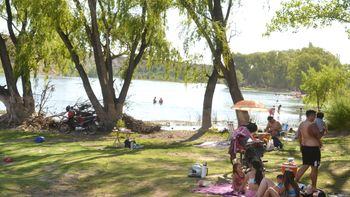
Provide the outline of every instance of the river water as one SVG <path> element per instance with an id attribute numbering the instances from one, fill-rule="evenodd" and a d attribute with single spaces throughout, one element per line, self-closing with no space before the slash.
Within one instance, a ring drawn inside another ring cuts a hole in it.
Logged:
<path id="1" fill-rule="evenodd" d="M 133 80 L 129 90 L 125 112 L 139 119 L 147 121 L 188 121 L 197 123 L 201 120 L 203 98 L 205 90 L 205 84 L 182 83 L 144 80 Z M 273 92 L 249 90 L 242 90 L 245 99 L 262 101 L 268 109 L 274 106 L 282 105 L 280 114 L 275 114 L 276 118 L 282 123 L 287 123 L 290 125 L 297 125 L 299 121 L 299 110 L 303 105 L 301 100 L 289 95 L 284 92 Z M 88 100 L 80 78 L 76 77 L 50 77 L 51 84 L 55 85 L 55 90 L 52 95 L 47 104 L 48 110 L 51 113 L 62 112 L 68 104 L 73 106 L 74 102 Z M 231 109 L 233 104 L 227 88 L 224 84 L 217 84 L 213 100 L 213 119 L 222 122 L 231 121 L 236 122 L 235 112 Z M 250 112 L 251 118 L 260 125 L 265 125 L 268 112 Z M 44 82 L 44 78 L 40 77 L 37 79 L 33 80 L 34 94 L 40 95 Z M 99 86 L 98 79 L 92 77 L 90 80 L 96 95 L 101 99 L 101 92 Z M 164 101 L 163 105 L 152 103 L 154 96 L 158 101 L 161 96 Z M 117 87 L 117 93 L 121 88 L 121 81 L 116 79 Z M 2 75 L 0 78 L 0 84 L 5 84 L 5 79 Z M 1 103 L 0 109 L 4 111 L 5 107 Z"/>

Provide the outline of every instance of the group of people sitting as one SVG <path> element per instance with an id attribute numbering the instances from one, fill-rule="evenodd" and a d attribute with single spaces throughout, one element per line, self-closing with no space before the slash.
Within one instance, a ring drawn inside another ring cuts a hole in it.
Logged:
<path id="1" fill-rule="evenodd" d="M 261 158 L 258 153 L 255 158 L 249 159 L 247 167 L 251 170 L 246 174 L 243 171 L 243 166 L 241 162 L 233 162 L 232 188 L 235 192 L 243 194 L 248 197 L 258 197 L 279 196 L 285 194 L 284 196 L 291 197 L 299 196 L 300 191 L 298 185 L 295 181 L 293 172 L 289 171 L 285 171 L 284 175 L 279 175 L 277 179 L 277 185 L 271 180 L 265 177 L 264 178 L 263 166 Z M 245 147 L 246 142 L 250 139 L 254 142 L 260 142 L 259 139 L 254 138 L 253 133 L 257 131 L 257 126 L 253 123 L 249 123 L 240 127 L 234 132 L 232 137 L 231 146 L 229 150 L 231 157 L 231 161 L 236 161 L 235 154 Z M 274 125 L 274 122 L 270 120 L 271 127 L 267 127 L 271 129 L 271 132 L 275 132 L 273 125 Z"/>
<path id="2" fill-rule="evenodd" d="M 298 185 L 295 180 L 293 172 L 286 170 L 283 175 L 281 174 L 277 176 L 277 181 L 276 185 L 270 178 L 264 177 L 263 167 L 262 162 L 258 160 L 254 160 L 254 161 L 250 163 L 250 171 L 245 175 L 243 171 L 243 167 L 241 163 L 237 162 L 233 164 L 232 187 L 233 191 L 239 194 L 243 194 L 247 197 L 277 197 L 281 196 L 292 197 L 300 197 L 300 190 Z"/>
<path id="3" fill-rule="evenodd" d="M 264 170 L 262 161 L 260 156 L 258 155 L 253 159 L 249 159 L 248 162 L 241 159 L 238 163 L 235 154 L 238 153 L 246 153 L 247 149 L 245 150 L 248 139 L 259 142 L 259 139 L 254 138 L 253 133 L 257 131 L 257 127 L 254 123 L 250 123 L 241 126 L 233 132 L 229 152 L 233 166 L 232 185 L 233 190 L 238 193 L 243 194 L 247 197 L 263 197 L 274 196 L 299 197 L 302 193 L 297 182 L 309 167 L 311 166 L 311 178 L 312 184 L 310 188 L 311 194 L 317 190 L 316 187 L 317 171 L 320 161 L 320 148 L 322 145 L 320 138 L 327 132 L 327 128 L 322 119 L 324 117 L 322 112 L 317 113 L 313 110 L 308 110 L 306 113 L 306 120 L 301 123 L 297 133 L 301 149 L 303 164 L 297 172 L 290 169 L 286 168 L 283 174 L 278 175 L 276 184 L 270 179 L 264 176 Z M 280 123 L 270 116 L 268 118 L 268 124 L 265 131 L 270 133 L 276 147 L 283 148 L 283 145 L 278 138 L 281 127 Z M 249 170 L 246 174 L 243 171 L 243 163 L 246 163 Z"/>

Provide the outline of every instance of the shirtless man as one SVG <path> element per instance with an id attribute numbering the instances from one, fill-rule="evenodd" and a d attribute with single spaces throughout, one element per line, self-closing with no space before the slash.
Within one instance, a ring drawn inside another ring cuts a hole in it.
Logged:
<path id="1" fill-rule="evenodd" d="M 298 171 L 296 177 L 296 181 L 299 181 L 300 179 L 308 168 L 311 167 L 311 173 L 310 178 L 311 176 L 312 186 L 313 190 L 315 190 L 317 181 L 318 169 L 320 162 L 321 157 L 320 148 L 322 145 L 320 139 L 321 137 L 320 132 L 317 126 L 314 122 L 316 115 L 316 111 L 312 110 L 306 110 L 306 120 L 301 123 L 298 129 L 298 136 L 300 145 L 300 149 L 302 154 L 303 165 Z"/>
<path id="2" fill-rule="evenodd" d="M 279 148 L 281 149 L 283 148 L 283 144 L 282 143 L 278 138 L 279 133 L 282 129 L 282 127 L 279 121 L 275 120 L 272 116 L 268 116 L 267 121 L 268 119 L 268 123 L 265 129 L 265 132 L 267 132 L 271 134 L 273 140 L 274 146 Z"/>

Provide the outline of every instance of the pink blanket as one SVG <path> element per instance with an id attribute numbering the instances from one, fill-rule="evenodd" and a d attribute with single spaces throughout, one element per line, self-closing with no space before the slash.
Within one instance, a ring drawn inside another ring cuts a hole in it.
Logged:
<path id="1" fill-rule="evenodd" d="M 232 187 L 231 189 L 232 184 L 231 184 L 225 183 L 227 184 L 219 184 L 211 186 L 205 187 L 201 187 L 193 190 L 193 192 L 206 194 L 217 195 L 221 195 L 227 197 L 239 196 L 239 195 L 233 192 Z"/>

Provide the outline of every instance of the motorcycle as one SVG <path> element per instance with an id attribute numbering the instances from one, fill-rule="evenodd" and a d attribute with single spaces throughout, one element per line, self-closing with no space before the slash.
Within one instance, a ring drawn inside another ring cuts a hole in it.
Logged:
<path id="1" fill-rule="evenodd" d="M 77 106 L 78 105 L 70 106 L 68 105 L 66 108 L 67 116 L 64 116 L 64 117 L 59 126 L 59 131 L 64 133 L 68 133 L 74 130 L 78 131 L 82 131 L 86 134 L 95 134 L 98 129 L 99 123 L 97 116 L 96 117 L 95 112 L 89 109 L 90 107 L 89 105 L 83 104 L 85 105 Z"/>

